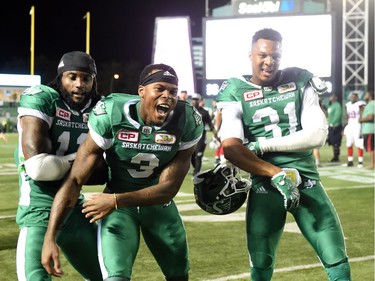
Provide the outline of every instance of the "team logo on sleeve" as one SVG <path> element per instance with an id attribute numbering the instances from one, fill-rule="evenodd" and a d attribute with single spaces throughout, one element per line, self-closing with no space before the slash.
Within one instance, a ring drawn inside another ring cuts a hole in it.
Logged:
<path id="1" fill-rule="evenodd" d="M 118 139 L 122 141 L 133 142 L 138 142 L 139 138 L 139 132 L 131 131 L 121 130 L 117 132 L 116 137 Z"/>
<path id="2" fill-rule="evenodd" d="M 224 81 L 221 85 L 219 89 L 219 91 L 223 91 L 229 84 L 228 81 Z"/>
<path id="3" fill-rule="evenodd" d="M 60 108 L 57 108 L 56 115 L 58 117 L 65 120 L 70 121 L 71 119 L 71 112 L 68 111 Z"/>
<path id="4" fill-rule="evenodd" d="M 293 82 L 289 82 L 291 83 L 284 84 L 277 87 L 278 92 L 281 94 L 288 92 L 289 92 L 293 91 L 297 89 L 296 84 Z"/>
<path id="5" fill-rule="evenodd" d="M 325 93 L 328 89 L 327 84 L 319 77 L 315 76 L 311 78 L 310 83 L 310 84 L 317 93 L 320 94 L 320 95 Z"/>
<path id="6" fill-rule="evenodd" d="M 248 91 L 243 93 L 243 95 L 244 101 L 248 101 L 256 99 L 263 98 L 264 94 L 263 96 L 263 91 L 261 90 L 251 90 L 253 91 Z"/>
<path id="7" fill-rule="evenodd" d="M 94 110 L 92 110 L 95 115 L 100 115 L 107 114 L 106 109 L 104 102 L 104 101 L 100 100 L 102 101 L 98 101 L 93 109 Z"/>
<path id="8" fill-rule="evenodd" d="M 158 133 L 156 134 L 155 135 L 155 142 L 159 144 L 174 144 L 176 141 L 176 136 L 174 135 L 162 133 Z"/>
<path id="9" fill-rule="evenodd" d="M 39 87 L 30 87 L 26 89 L 22 94 L 23 95 L 33 95 L 43 92 L 43 90 Z"/>

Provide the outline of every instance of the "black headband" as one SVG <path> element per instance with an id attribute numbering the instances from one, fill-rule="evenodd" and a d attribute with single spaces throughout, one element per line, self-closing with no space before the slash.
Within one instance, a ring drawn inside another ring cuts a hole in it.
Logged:
<path id="1" fill-rule="evenodd" d="M 72 51 L 74 52 L 65 53 L 62 57 L 60 61 L 58 66 L 57 71 L 59 75 L 64 72 L 67 71 L 82 71 L 93 75 L 97 75 L 97 71 L 94 59 L 88 54 L 80 51 Z"/>
<path id="2" fill-rule="evenodd" d="M 155 83 L 158 82 L 164 82 L 172 84 L 178 85 L 178 78 L 174 75 L 168 71 L 158 71 L 146 77 L 141 81 L 140 80 L 140 85 L 145 86 L 149 84 Z"/>

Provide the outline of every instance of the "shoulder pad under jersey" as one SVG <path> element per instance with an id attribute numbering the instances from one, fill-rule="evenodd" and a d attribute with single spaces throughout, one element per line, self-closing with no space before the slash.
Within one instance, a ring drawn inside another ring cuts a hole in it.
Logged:
<path id="1" fill-rule="evenodd" d="M 310 80 L 309 82 L 311 86 L 314 90 L 315 91 L 320 95 L 321 95 L 327 92 L 327 86 L 325 82 L 320 78 L 316 76 L 313 76 Z"/>

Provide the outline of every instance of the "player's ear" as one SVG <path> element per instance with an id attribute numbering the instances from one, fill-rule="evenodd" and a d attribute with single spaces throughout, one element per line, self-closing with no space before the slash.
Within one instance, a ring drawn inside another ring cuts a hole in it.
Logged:
<path id="1" fill-rule="evenodd" d="M 145 87 L 143 85 L 139 85 L 138 90 L 138 95 L 142 98 L 144 98 L 144 93 Z"/>

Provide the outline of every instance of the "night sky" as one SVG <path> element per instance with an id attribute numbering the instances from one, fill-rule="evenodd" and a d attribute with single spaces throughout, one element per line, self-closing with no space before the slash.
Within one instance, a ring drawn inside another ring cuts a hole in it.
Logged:
<path id="1" fill-rule="evenodd" d="M 31 18 L 29 14 L 31 6 L 35 6 L 35 58 L 45 57 L 53 62 L 53 69 L 63 53 L 74 50 L 86 51 L 86 21 L 84 17 L 87 11 L 91 12 L 90 53 L 97 62 L 98 67 L 112 61 L 126 63 L 135 61 L 145 65 L 151 62 L 155 17 L 178 16 L 189 16 L 191 24 L 191 33 L 193 37 L 202 37 L 202 19 L 205 15 L 205 0 L 66 0 L 13 0 L 7 2 L 2 8 L 0 30 L 1 35 L 0 50 L 0 73 L 30 74 L 30 42 Z M 208 0 L 210 10 L 228 4 L 231 0 Z M 340 29 L 334 41 L 338 49 L 334 52 L 340 54 L 342 41 Z M 41 69 L 46 68 L 40 59 L 35 61 L 35 75 Z M 341 65 L 336 63 L 337 67 L 334 71 L 338 77 L 341 72 Z M 342 11 L 337 11 L 338 24 L 341 25 Z M 342 0 L 332 0 L 333 6 L 341 5 Z M 373 80 L 373 62 L 369 65 L 372 82 Z M 373 58 L 373 39 L 370 45 L 370 57 Z M 373 19 L 371 18 L 369 23 L 373 35 Z M 374 8 L 373 1 L 370 1 L 370 9 Z M 171 44 L 173 44 L 173 36 L 171 36 Z"/>
<path id="2" fill-rule="evenodd" d="M 54 0 L 26 1 L 13 0 L 8 2 L 2 9 L 1 23 L 0 66 L 6 62 L 20 58 L 30 59 L 31 18 L 30 13 L 31 6 L 35 6 L 35 57 L 42 55 L 57 62 L 63 53 L 72 50 L 86 50 L 86 20 L 83 18 L 89 10 L 91 27 L 90 53 L 98 63 L 105 61 L 138 61 L 145 65 L 151 62 L 151 58 L 155 17 L 174 16 L 190 16 L 192 36 L 202 36 L 202 18 L 205 14 L 205 0 L 187 0 L 183 1 L 171 0 L 106 0 L 72 0 L 58 1 Z M 210 0 L 210 8 L 222 6 L 230 1 Z M 30 71 L 26 69 L 19 72 Z M 173 36 L 170 43 L 173 44 Z"/>

